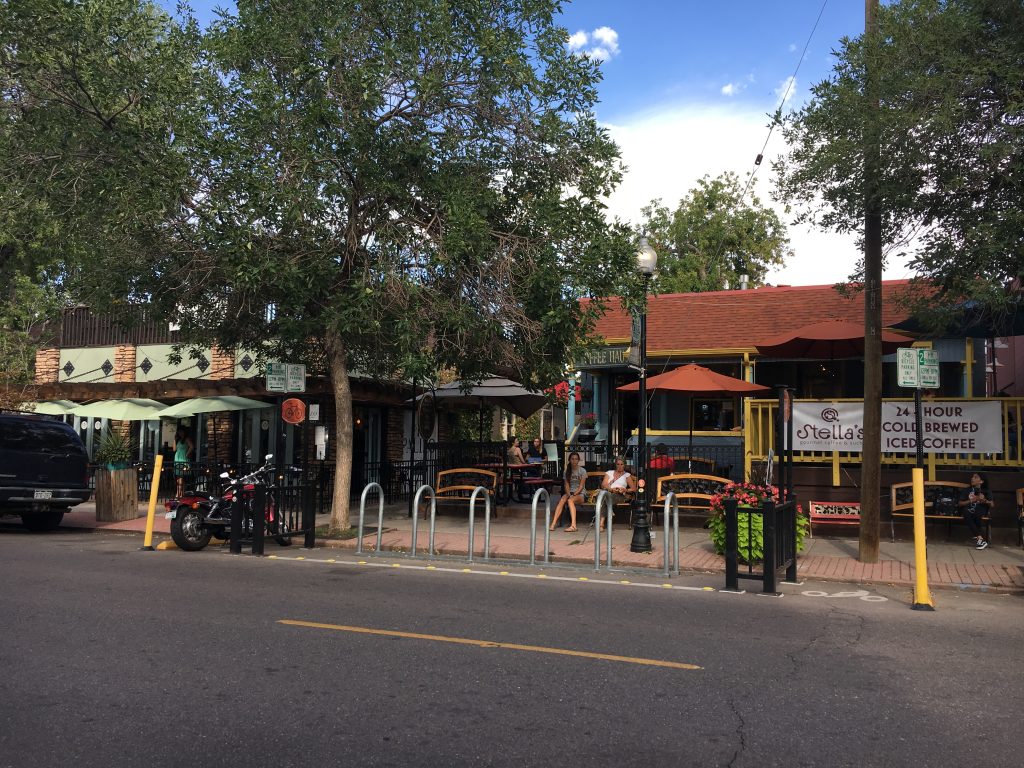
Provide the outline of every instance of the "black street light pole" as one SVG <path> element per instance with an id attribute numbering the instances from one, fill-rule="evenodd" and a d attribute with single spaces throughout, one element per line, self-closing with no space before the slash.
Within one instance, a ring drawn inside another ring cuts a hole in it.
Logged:
<path id="1" fill-rule="evenodd" d="M 639 315 L 640 334 L 639 379 L 639 416 L 637 461 L 638 487 L 634 505 L 633 535 L 630 547 L 632 552 L 651 552 L 652 548 L 648 513 L 647 482 L 647 393 L 646 389 L 647 363 L 647 297 L 651 278 L 656 267 L 657 255 L 653 248 L 649 245 L 646 238 L 642 238 L 637 256 L 638 267 L 643 276 L 644 292 L 644 302 Z"/>

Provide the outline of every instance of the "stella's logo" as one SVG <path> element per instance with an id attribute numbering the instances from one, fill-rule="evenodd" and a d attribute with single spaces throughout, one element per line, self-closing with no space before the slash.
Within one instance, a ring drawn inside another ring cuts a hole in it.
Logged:
<path id="1" fill-rule="evenodd" d="M 829 423 L 839 422 L 840 418 L 838 411 L 834 408 L 826 408 L 821 411 L 820 417 L 824 422 Z"/>

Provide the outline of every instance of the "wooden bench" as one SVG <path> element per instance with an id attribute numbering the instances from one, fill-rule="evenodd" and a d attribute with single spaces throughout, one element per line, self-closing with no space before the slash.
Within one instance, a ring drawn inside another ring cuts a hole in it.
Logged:
<path id="1" fill-rule="evenodd" d="M 809 501 L 808 505 L 810 528 L 810 535 L 813 539 L 813 524 L 818 523 L 837 525 L 860 525 L 860 502 L 834 501 Z"/>
<path id="2" fill-rule="evenodd" d="M 499 474 L 489 470 L 474 468 L 454 468 L 438 472 L 435 491 L 435 499 L 438 506 L 444 505 L 464 504 L 468 506 L 469 499 L 476 488 L 481 486 L 487 489 L 493 514 L 495 507 L 495 503 Z"/>
<path id="3" fill-rule="evenodd" d="M 712 498 L 720 493 L 731 483 L 729 479 L 706 474 L 686 473 L 666 474 L 658 478 L 656 492 L 652 507 L 652 513 L 662 511 L 665 500 L 669 492 L 673 492 L 679 503 L 680 511 L 686 510 L 688 514 L 706 517 L 710 515 Z"/>
<path id="4" fill-rule="evenodd" d="M 950 481 L 925 481 L 925 519 L 943 521 L 948 524 L 950 533 L 952 524 L 957 522 L 964 523 L 963 513 L 958 504 L 961 491 L 970 487 L 966 483 Z M 891 537 L 895 542 L 894 523 L 896 517 L 913 518 L 913 485 L 910 481 L 891 485 L 890 513 Z M 935 513 L 938 498 L 952 498 L 951 511 L 941 510 Z M 985 515 L 981 518 L 985 526 L 986 538 L 990 541 L 990 515 Z"/>

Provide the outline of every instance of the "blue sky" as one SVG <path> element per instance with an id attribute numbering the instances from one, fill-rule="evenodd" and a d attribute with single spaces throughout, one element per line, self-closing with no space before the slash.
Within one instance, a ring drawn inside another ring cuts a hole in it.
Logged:
<path id="1" fill-rule="evenodd" d="M 608 201 L 610 214 L 638 223 L 641 207 L 656 197 L 673 206 L 703 176 L 732 171 L 745 178 L 768 136 L 767 123 L 808 45 L 785 107 L 799 106 L 807 97 L 809 86 L 829 75 L 840 38 L 862 33 L 864 4 L 858 0 L 578 0 L 564 5 L 561 23 L 569 32 L 573 49 L 595 53 L 603 59 L 597 116 L 619 144 L 627 170 L 623 184 Z M 794 256 L 767 279 L 774 284 L 819 284 L 840 281 L 851 272 L 858 256 L 853 238 L 803 228 L 789 227 Z M 783 149 L 778 131 L 771 138 L 753 188 L 763 203 L 782 207 L 770 200 L 770 159 Z M 209 20 L 214 6 L 232 4 L 196 0 L 191 4 L 200 20 Z M 906 270 L 899 263 L 886 268 L 886 278 L 906 277 Z M 170 8 L 174 0 L 161 0 Z"/>

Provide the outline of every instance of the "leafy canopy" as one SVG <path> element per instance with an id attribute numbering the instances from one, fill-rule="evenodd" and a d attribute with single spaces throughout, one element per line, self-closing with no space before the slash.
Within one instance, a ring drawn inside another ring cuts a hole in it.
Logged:
<path id="1" fill-rule="evenodd" d="M 1024 6 L 1017 0 L 903 0 L 880 7 L 878 38 L 843 39 L 832 78 L 814 86 L 809 104 L 785 120 L 784 133 L 790 148 L 775 165 L 779 198 L 809 205 L 801 218 L 841 232 L 861 232 L 864 212 L 864 132 L 875 119 L 881 147 L 881 169 L 878 191 L 884 239 L 890 251 L 909 246 L 912 267 L 939 292 L 932 302 L 975 296 L 995 307 L 1008 300 L 1002 286 L 1021 275 L 1024 246 Z M 869 73 L 879 101 L 876 110 L 864 95 Z"/>
<path id="2" fill-rule="evenodd" d="M 681 200 L 674 212 L 656 200 L 643 209 L 644 221 L 642 228 L 659 254 L 657 276 L 653 283 L 658 293 L 712 291 L 738 285 L 740 275 L 748 275 L 751 285 L 761 285 L 769 269 L 782 263 L 791 253 L 785 227 L 774 211 L 763 207 L 755 195 L 748 202 L 743 199 L 743 188 L 736 174 L 726 173 L 714 179 L 706 176 Z"/>

